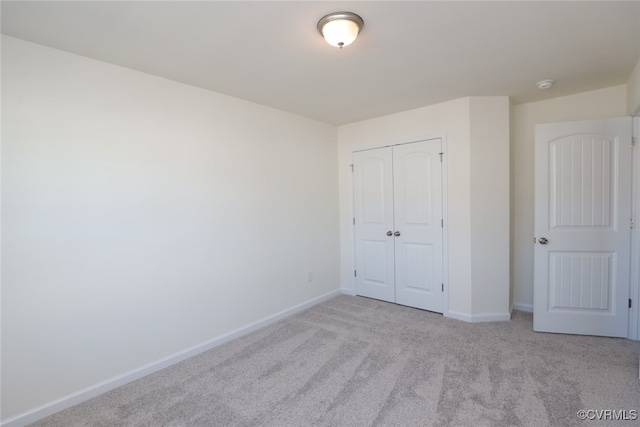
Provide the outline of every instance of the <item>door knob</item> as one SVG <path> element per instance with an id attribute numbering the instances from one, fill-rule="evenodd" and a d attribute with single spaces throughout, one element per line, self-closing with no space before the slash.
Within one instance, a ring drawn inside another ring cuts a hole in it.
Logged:
<path id="1" fill-rule="evenodd" d="M 394 234 L 396 237 L 401 235 L 402 234 L 398 231 L 397 230 Z"/>
<path id="2" fill-rule="evenodd" d="M 547 238 L 543 237 L 542 237 L 538 239 L 539 243 L 542 245 L 546 245 L 548 242 Z"/>
<path id="3" fill-rule="evenodd" d="M 392 231 L 387 231 L 386 235 L 388 236 L 392 236 L 393 235 Z"/>

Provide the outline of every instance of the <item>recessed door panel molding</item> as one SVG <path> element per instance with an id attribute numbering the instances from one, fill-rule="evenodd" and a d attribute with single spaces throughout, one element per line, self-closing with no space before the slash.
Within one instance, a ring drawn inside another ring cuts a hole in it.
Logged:
<path id="1" fill-rule="evenodd" d="M 428 225 L 433 223 L 433 200 L 432 187 L 433 183 L 431 177 L 433 173 L 433 157 L 431 153 L 419 152 L 411 152 L 398 159 L 399 166 L 398 168 L 402 174 L 399 185 L 396 185 L 396 193 L 398 198 L 398 202 L 404 204 L 400 210 L 404 217 L 400 219 L 404 224 L 424 224 Z M 401 153 L 395 153 L 397 158 Z"/>
<path id="2" fill-rule="evenodd" d="M 615 150 L 619 145 L 616 141 L 602 136 L 590 135 L 573 135 L 550 142 L 550 210 L 551 228 L 572 228 L 577 227 L 608 228 L 615 227 L 616 211 L 616 181 L 614 173 L 616 169 L 615 161 L 617 157 Z"/>
<path id="3" fill-rule="evenodd" d="M 571 310 L 590 311 L 600 313 L 612 313 L 615 307 L 609 303 L 614 299 L 613 294 L 616 287 L 615 261 L 616 254 L 609 252 L 586 253 L 582 252 L 549 252 L 549 301 L 548 310 L 553 311 Z"/>
<path id="4" fill-rule="evenodd" d="M 628 335 L 631 222 L 631 134 L 632 126 L 630 118 L 536 125 L 535 155 L 534 331 L 624 337 Z"/>
<path id="5" fill-rule="evenodd" d="M 404 263 L 402 267 L 406 272 L 405 287 L 410 289 L 429 292 L 433 292 L 435 278 L 434 265 L 434 258 L 433 254 L 434 250 L 433 245 L 406 243 L 402 246 Z"/>
<path id="6" fill-rule="evenodd" d="M 362 222 L 366 224 L 385 224 L 389 222 L 389 218 L 387 216 L 391 213 L 385 204 L 390 196 L 391 187 L 385 184 L 389 177 L 385 175 L 389 172 L 385 166 L 385 158 L 375 157 L 363 161 L 361 167 L 362 203 Z"/>
<path id="7" fill-rule="evenodd" d="M 387 259 L 388 245 L 386 241 L 380 241 L 362 240 L 362 246 L 364 263 L 361 272 L 363 281 L 374 286 L 386 286 L 387 284 L 389 273 L 387 270 L 387 263 L 383 262 L 376 262 L 381 259 Z"/>
<path id="8" fill-rule="evenodd" d="M 353 153 L 354 173 L 354 213 L 356 265 L 355 278 L 357 294 L 442 313 L 444 308 L 443 275 L 443 185 L 441 155 L 442 151 L 442 139 L 435 139 L 368 150 Z"/>

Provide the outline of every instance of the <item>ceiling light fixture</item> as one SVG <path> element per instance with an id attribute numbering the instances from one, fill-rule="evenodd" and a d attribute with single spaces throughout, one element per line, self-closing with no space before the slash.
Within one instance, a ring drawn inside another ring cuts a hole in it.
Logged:
<path id="1" fill-rule="evenodd" d="M 539 81 L 536 86 L 540 89 L 547 89 L 551 88 L 554 83 L 554 80 L 550 79 L 546 79 L 546 80 Z"/>
<path id="2" fill-rule="evenodd" d="M 335 12 L 322 17 L 318 22 L 317 27 L 319 31 L 324 38 L 330 45 L 341 48 L 350 45 L 356 38 L 364 25 L 363 19 L 357 14 L 350 12 Z"/>

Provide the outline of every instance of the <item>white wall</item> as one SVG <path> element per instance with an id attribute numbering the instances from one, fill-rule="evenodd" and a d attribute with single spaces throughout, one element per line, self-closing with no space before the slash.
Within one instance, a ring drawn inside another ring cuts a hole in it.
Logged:
<path id="1" fill-rule="evenodd" d="M 515 105 L 513 111 L 512 125 L 514 129 L 514 139 L 512 140 L 513 160 L 514 209 L 511 216 L 514 226 L 513 246 L 514 308 L 532 310 L 533 302 L 533 262 L 534 194 L 534 125 L 541 123 L 546 123 L 627 116 L 626 105 L 626 85 L 612 87 L 543 101 Z"/>
<path id="2" fill-rule="evenodd" d="M 639 59 L 627 83 L 627 110 L 629 115 L 640 115 L 640 61 Z"/>
<path id="3" fill-rule="evenodd" d="M 448 170 L 447 230 L 449 268 L 447 285 L 448 298 L 445 302 L 445 315 L 468 320 L 494 320 L 487 317 L 499 313 L 507 316 L 509 293 L 509 234 L 509 149 L 509 102 L 507 97 L 473 97 L 460 99 L 396 114 L 342 126 L 338 129 L 340 189 L 341 273 L 343 289 L 354 293 L 353 258 L 352 200 L 351 153 L 355 148 L 418 140 L 433 136 L 444 136 L 446 140 L 445 156 Z M 476 268 L 472 269 L 472 250 L 474 239 L 483 240 L 486 232 L 483 227 L 489 230 L 498 229 L 498 238 L 481 249 L 476 245 L 473 262 Z M 484 195 L 479 192 L 497 185 L 495 197 L 501 199 L 496 205 L 482 201 Z M 495 150 L 505 150 L 493 158 L 494 164 L 485 164 L 483 152 Z M 489 291 L 489 297 L 471 303 L 477 289 L 478 294 Z M 495 272 L 488 271 L 483 265 L 498 267 Z M 491 126 L 483 123 L 483 119 L 492 119 Z M 492 282 L 495 277 L 500 277 L 500 284 Z M 469 118 L 472 113 L 477 114 L 477 120 Z M 479 193 L 472 197 L 472 188 Z M 476 132 L 471 134 L 472 125 Z M 478 157 L 472 160 L 472 153 Z M 492 298 L 498 294 L 497 301 Z"/>
<path id="4" fill-rule="evenodd" d="M 507 317 L 510 310 L 510 191 L 510 132 L 509 123 L 510 103 L 508 97 L 470 97 L 470 118 L 471 224 L 471 251 L 472 315 L 481 317 Z M 454 162 L 449 168 L 457 167 Z"/>
<path id="5" fill-rule="evenodd" d="M 2 413 L 3 420 L 215 338 L 289 308 L 339 289 L 338 181 L 336 127 L 218 94 L 3 36 L 2 43 Z M 314 281 L 306 284 L 306 271 L 313 271 Z"/>

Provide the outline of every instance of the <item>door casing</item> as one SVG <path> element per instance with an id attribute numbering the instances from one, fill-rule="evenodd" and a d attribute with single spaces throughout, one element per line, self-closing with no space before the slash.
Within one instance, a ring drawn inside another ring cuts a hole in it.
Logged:
<path id="1" fill-rule="evenodd" d="M 638 145 L 640 140 L 640 109 L 637 116 L 633 118 L 633 131 L 632 135 L 635 137 L 636 143 L 633 149 L 632 176 L 632 217 L 636 225 L 632 230 L 631 267 L 630 296 L 633 302 L 629 315 L 629 338 L 633 340 L 640 340 L 640 218 L 638 214 L 640 211 L 640 149 Z"/>

